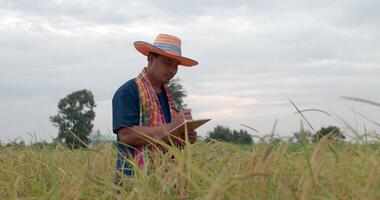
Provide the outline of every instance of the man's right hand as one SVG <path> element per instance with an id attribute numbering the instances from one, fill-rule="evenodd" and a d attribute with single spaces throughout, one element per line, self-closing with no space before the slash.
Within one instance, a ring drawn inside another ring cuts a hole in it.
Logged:
<path id="1" fill-rule="evenodd" d="M 163 137 L 162 135 L 162 140 L 166 142 L 169 142 L 169 135 L 166 135 L 169 133 L 176 128 L 182 124 L 187 120 L 191 120 L 192 119 L 191 112 L 189 109 L 188 111 L 178 112 L 173 116 L 171 123 L 170 122 L 167 126 L 167 132 L 163 133 L 165 134 Z M 183 137 L 183 135 L 174 135 L 177 137 Z"/>
<path id="2" fill-rule="evenodd" d="M 141 136 L 141 132 L 145 134 L 149 137 L 154 138 L 158 140 L 162 140 L 167 143 L 170 141 L 168 133 L 169 133 L 174 129 L 181 125 L 186 120 L 191 120 L 191 112 L 187 111 L 187 114 L 185 110 L 185 112 L 179 112 L 174 115 L 172 119 L 171 123 L 165 124 L 165 129 L 161 126 L 153 127 L 149 127 L 137 126 L 121 128 L 118 132 L 120 139 L 122 142 L 133 146 L 138 145 L 146 144 L 150 142 L 146 137 Z M 183 135 L 176 135 L 176 137 L 183 137 Z"/>
<path id="3" fill-rule="evenodd" d="M 186 109 L 186 110 L 178 112 L 176 114 L 173 118 L 170 124 L 171 124 L 170 129 L 170 131 L 169 132 L 174 129 L 180 125 L 185 121 L 188 120 L 192 120 L 191 110 L 190 109 Z"/>

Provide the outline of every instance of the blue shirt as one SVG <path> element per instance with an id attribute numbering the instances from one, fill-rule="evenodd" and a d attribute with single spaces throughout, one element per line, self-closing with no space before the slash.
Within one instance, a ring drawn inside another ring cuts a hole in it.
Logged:
<path id="1" fill-rule="evenodd" d="M 112 103 L 113 121 L 113 133 L 117 134 L 118 130 L 123 127 L 131 127 L 139 124 L 140 114 L 140 104 L 139 93 L 138 88 L 136 84 L 135 79 L 131 79 L 121 86 L 115 93 L 113 97 Z M 161 91 L 161 93 L 156 94 L 164 114 L 166 123 L 170 123 L 171 119 L 170 108 L 169 109 L 168 99 L 165 93 Z M 129 163 L 124 161 L 124 159 L 119 154 L 116 165 L 117 169 L 123 171 L 127 175 L 132 175 L 132 169 Z M 124 145 L 119 143 L 120 142 L 119 135 L 117 135 L 117 145 L 117 149 L 125 155 L 132 154 L 133 156 L 133 149 Z"/>

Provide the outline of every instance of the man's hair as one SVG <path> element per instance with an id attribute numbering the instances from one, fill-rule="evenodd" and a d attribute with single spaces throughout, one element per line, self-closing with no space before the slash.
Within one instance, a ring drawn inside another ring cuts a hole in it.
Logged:
<path id="1" fill-rule="evenodd" d="M 150 56 L 157 57 L 159 54 L 153 52 L 149 52 L 148 54 L 148 58 Z"/>
<path id="2" fill-rule="evenodd" d="M 150 63 L 149 59 L 150 57 L 155 58 L 156 58 L 160 55 L 158 54 L 153 52 L 149 52 L 147 57 L 148 63 Z"/>

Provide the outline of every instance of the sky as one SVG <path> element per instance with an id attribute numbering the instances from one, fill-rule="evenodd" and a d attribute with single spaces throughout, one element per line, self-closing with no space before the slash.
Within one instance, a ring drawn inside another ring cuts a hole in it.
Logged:
<path id="1" fill-rule="evenodd" d="M 97 106 L 93 129 L 105 134 L 112 134 L 112 98 L 115 91 L 125 82 L 137 76 L 146 63 L 146 58 L 134 49 L 133 41 L 153 42 L 158 33 L 174 34 L 182 39 L 182 55 L 200 61 L 198 66 L 192 68 L 180 67 L 177 75 L 188 94 L 185 101 L 193 111 L 193 118 L 212 118 L 210 122 L 197 130 L 203 137 L 218 124 L 237 129 L 246 129 L 252 134 L 256 134 L 240 124 L 252 126 L 263 135 L 271 132 L 276 121 L 275 133 L 280 136 L 289 136 L 300 129 L 301 118 L 288 99 L 293 101 L 299 109 L 321 109 L 340 117 L 331 117 L 319 112 L 304 112 L 305 116 L 316 130 L 322 126 L 335 125 L 347 130 L 347 123 L 360 132 L 367 130 L 378 131 L 379 127 L 362 117 L 353 113 L 358 112 L 375 121 L 380 122 L 380 108 L 369 104 L 345 100 L 342 96 L 355 97 L 380 102 L 380 47 L 380 2 L 375 0 L 309 1 L 269 1 L 265 0 L 208 1 L 140 0 L 136 1 L 108 0 L 0 0 L 0 141 L 5 142 L 20 139 L 29 140 L 33 134 L 40 140 L 50 141 L 57 136 L 58 130 L 48 119 L 56 113 L 59 100 L 75 90 L 88 89 L 93 92 Z"/>

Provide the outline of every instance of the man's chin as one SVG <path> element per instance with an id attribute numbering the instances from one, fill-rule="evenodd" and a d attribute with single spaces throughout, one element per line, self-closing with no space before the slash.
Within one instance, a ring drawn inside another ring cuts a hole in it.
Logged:
<path id="1" fill-rule="evenodd" d="M 166 78 L 164 81 L 165 84 L 168 84 L 172 78 Z"/>

